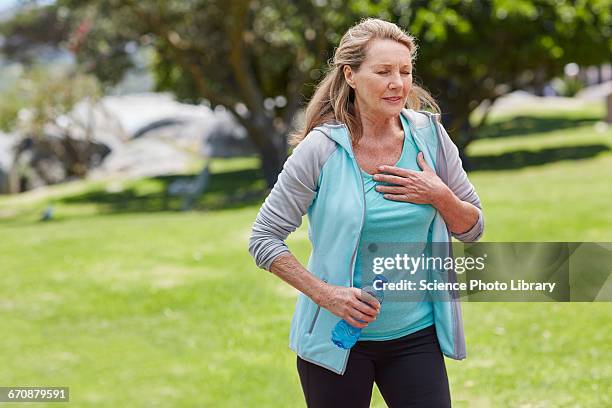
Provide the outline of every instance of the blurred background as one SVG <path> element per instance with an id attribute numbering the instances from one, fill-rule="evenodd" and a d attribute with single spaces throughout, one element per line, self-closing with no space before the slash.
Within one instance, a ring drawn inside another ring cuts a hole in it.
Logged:
<path id="1" fill-rule="evenodd" d="M 430 91 L 441 105 L 443 123 L 460 149 L 464 165 L 483 202 L 486 219 L 485 241 L 612 241 L 612 4 L 610 0 L 448 0 L 417 1 L 277 0 L 44 0 L 0 0 L 0 269 L 4 281 L 0 289 L 0 386 L 70 386 L 71 402 L 79 406 L 304 406 L 293 354 L 288 347 L 288 332 L 297 292 L 270 273 L 257 269 L 246 249 L 251 226 L 288 153 L 287 135 L 301 124 L 302 112 L 345 30 L 363 17 L 379 17 L 399 24 L 419 40 L 414 80 Z M 609 303 L 463 303 L 469 359 L 446 362 L 456 407 L 602 407 L 612 405 L 612 325 Z M 290 238 L 287 245 L 305 263 L 310 251 L 306 221 Z M 371 406 L 385 407 L 377 389 Z"/>

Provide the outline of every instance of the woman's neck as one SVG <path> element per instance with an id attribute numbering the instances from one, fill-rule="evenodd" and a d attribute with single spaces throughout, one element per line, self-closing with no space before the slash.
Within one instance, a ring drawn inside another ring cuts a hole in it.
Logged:
<path id="1" fill-rule="evenodd" d="M 368 140 L 373 139 L 380 141 L 396 138 L 399 134 L 403 134 L 403 128 L 399 116 L 387 117 L 382 117 L 378 114 L 369 112 L 360 112 L 357 108 L 357 113 L 360 117 L 362 128 L 362 139 Z"/>

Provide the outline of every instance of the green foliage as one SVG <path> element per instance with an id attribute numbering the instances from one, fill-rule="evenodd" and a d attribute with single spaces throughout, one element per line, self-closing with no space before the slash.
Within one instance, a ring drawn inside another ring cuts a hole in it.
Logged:
<path id="1" fill-rule="evenodd" d="M 62 116 L 70 114 L 76 104 L 85 100 L 93 101 L 101 96 L 101 88 L 96 78 L 91 75 L 61 71 L 50 71 L 42 67 L 37 67 L 25 72 L 6 92 L 7 97 L 0 100 L 0 121 L 5 131 L 16 130 L 23 135 L 29 135 L 40 137 L 44 136 L 44 126 L 50 123 L 61 125 L 58 121 Z"/>
<path id="2" fill-rule="evenodd" d="M 443 1 L 399 0 L 393 6 L 393 17 L 419 39 L 419 54 L 416 65 L 416 77 L 438 98 L 446 115 L 446 123 L 461 147 L 466 146 L 477 136 L 468 119 L 472 111 L 484 101 L 492 101 L 511 90 L 542 86 L 547 81 L 561 74 L 565 65 L 570 62 L 586 65 L 598 64 L 608 61 L 612 51 L 612 14 L 608 1 L 592 1 L 574 2 L 550 0 L 459 0 Z"/>
<path id="3" fill-rule="evenodd" d="M 136 47 L 150 47 L 154 56 L 150 62 L 156 81 L 156 89 L 173 91 L 180 100 L 196 103 L 206 99 L 212 106 L 223 105 L 249 130 L 249 134 L 267 162 L 273 161 L 268 152 L 279 150 L 271 171 L 279 171 L 284 155 L 282 141 L 298 108 L 309 98 L 342 34 L 360 18 L 370 16 L 381 17 L 398 23 L 418 38 L 419 54 L 416 64 L 416 78 L 441 102 L 447 127 L 462 149 L 475 139 L 479 124 L 472 125 L 468 119 L 472 111 L 484 101 L 490 102 L 513 89 L 538 88 L 561 73 L 564 65 L 570 62 L 586 65 L 605 63 L 612 53 L 612 13 L 609 0 L 586 0 L 577 2 L 564 0 L 392 0 L 377 1 L 357 0 L 303 0 L 290 2 L 282 0 L 168 0 L 164 1 L 80 0 L 58 0 L 54 5 L 43 8 L 37 18 L 33 10 L 20 15 L 2 30 L 10 38 L 21 39 L 22 47 L 12 47 L 13 53 L 24 52 L 32 45 L 42 43 L 43 22 L 52 21 L 55 32 L 50 41 L 73 50 L 81 66 L 94 73 L 106 84 L 118 81 L 133 62 L 130 57 Z M 269 184 L 275 179 L 266 173 Z"/>
<path id="4" fill-rule="evenodd" d="M 5 132 L 10 132 L 14 128 L 17 117 L 20 110 L 25 107 L 25 103 L 13 86 L 12 89 L 6 90 L 3 92 L 3 96 L 0 100 L 0 129 Z"/>
<path id="5" fill-rule="evenodd" d="M 585 85 L 579 78 L 575 77 L 566 77 L 562 78 L 558 78 L 553 81 L 553 86 L 555 90 L 559 95 L 567 97 L 572 97 L 576 95 L 579 91 L 583 89 Z"/>
<path id="6" fill-rule="evenodd" d="M 2 53 L 10 59 L 29 64 L 35 63 L 39 52 L 47 47 L 56 47 L 64 44 L 70 33 L 70 15 L 53 5 L 41 6 L 32 5 L 24 8 L 10 19 L 0 22 L 0 33 L 3 37 Z"/>

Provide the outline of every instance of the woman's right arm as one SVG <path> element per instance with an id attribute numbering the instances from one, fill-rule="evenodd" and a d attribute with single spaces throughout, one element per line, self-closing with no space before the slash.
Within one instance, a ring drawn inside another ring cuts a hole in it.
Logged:
<path id="1" fill-rule="evenodd" d="M 294 256 L 288 252 L 278 257 L 273 261 L 270 271 L 310 298 L 317 304 L 345 320 L 354 327 L 362 328 L 375 319 L 380 310 L 380 304 L 376 299 L 359 289 L 332 285 L 328 284 L 315 276 L 302 266 Z"/>
<path id="2" fill-rule="evenodd" d="M 378 302 L 366 294 L 362 295 L 359 289 L 341 287 L 327 284 L 304 268 L 290 252 L 284 242 L 290 233 L 301 225 L 302 219 L 316 196 L 319 175 L 324 163 L 336 149 L 335 143 L 322 133 L 314 130 L 294 150 L 293 154 L 286 161 L 277 182 L 260 209 L 253 226 L 249 244 L 249 250 L 258 267 L 272 272 L 323 307 L 357 327 L 366 327 L 353 320 L 357 318 L 369 323 L 377 310 L 358 300 L 366 297 L 379 308 Z"/>

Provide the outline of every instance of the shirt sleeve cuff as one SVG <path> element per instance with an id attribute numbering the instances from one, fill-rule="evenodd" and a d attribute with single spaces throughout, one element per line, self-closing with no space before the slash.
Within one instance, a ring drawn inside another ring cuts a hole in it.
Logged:
<path id="1" fill-rule="evenodd" d="M 473 242 L 479 240 L 483 234 L 484 228 L 484 220 L 481 209 L 478 209 L 478 218 L 475 224 L 468 230 L 462 233 L 452 233 L 452 236 L 459 240 L 463 242 Z"/>

